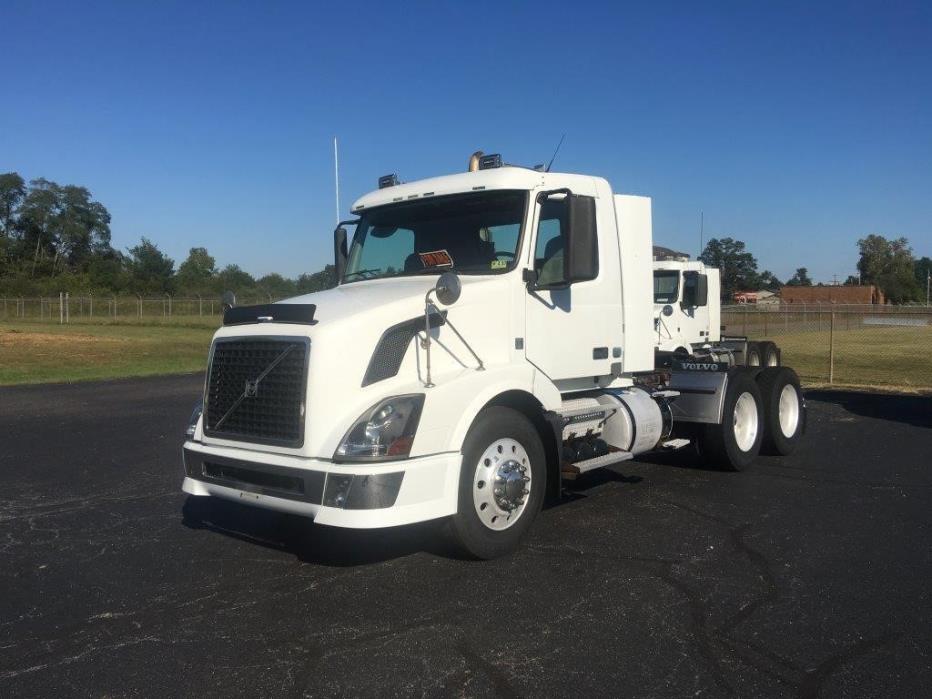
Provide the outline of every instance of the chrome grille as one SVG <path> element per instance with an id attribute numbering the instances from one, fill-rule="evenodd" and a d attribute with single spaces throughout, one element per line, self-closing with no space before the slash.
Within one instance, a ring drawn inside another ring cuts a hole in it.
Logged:
<path id="1" fill-rule="evenodd" d="M 309 347 L 308 341 L 300 338 L 238 338 L 216 340 L 210 362 L 204 406 L 204 431 L 207 436 L 227 439 L 288 446 L 302 446 L 304 437 L 304 403 Z"/>

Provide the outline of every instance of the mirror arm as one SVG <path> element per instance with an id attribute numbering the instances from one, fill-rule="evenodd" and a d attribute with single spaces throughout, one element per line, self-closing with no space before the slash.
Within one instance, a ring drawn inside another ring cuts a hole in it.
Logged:
<path id="1" fill-rule="evenodd" d="M 537 270 L 533 269 L 527 269 L 527 268 L 522 271 L 522 279 L 526 284 L 528 292 L 532 293 L 537 290 L 537 283 L 539 276 Z"/>

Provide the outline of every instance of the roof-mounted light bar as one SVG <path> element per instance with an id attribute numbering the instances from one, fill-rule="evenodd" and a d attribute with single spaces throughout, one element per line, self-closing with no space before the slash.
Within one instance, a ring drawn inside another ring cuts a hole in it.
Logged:
<path id="1" fill-rule="evenodd" d="M 399 185 L 400 182 L 396 173 L 392 173 L 387 175 L 383 176 L 378 179 L 378 185 L 379 189 L 381 189 Z"/>
<path id="2" fill-rule="evenodd" d="M 493 169 L 502 167 L 502 159 L 500 154 L 489 154 L 480 156 L 478 166 L 478 170 Z"/>

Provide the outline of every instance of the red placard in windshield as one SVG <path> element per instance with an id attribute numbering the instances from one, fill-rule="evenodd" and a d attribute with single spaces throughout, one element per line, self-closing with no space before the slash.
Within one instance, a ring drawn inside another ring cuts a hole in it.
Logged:
<path id="1" fill-rule="evenodd" d="M 444 267 L 453 267 L 453 262 L 452 258 L 446 249 L 419 253 L 421 261 L 425 268 Z"/>

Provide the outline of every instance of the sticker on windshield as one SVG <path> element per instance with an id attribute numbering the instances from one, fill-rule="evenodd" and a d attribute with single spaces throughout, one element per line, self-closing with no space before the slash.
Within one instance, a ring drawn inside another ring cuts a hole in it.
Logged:
<path id="1" fill-rule="evenodd" d="M 440 267 L 453 267 L 453 262 L 452 258 L 446 249 L 419 253 L 421 261 L 425 268 Z"/>
<path id="2" fill-rule="evenodd" d="M 506 269 L 508 264 L 506 260 L 500 260 L 496 259 L 496 260 L 491 261 L 491 269 Z"/>

